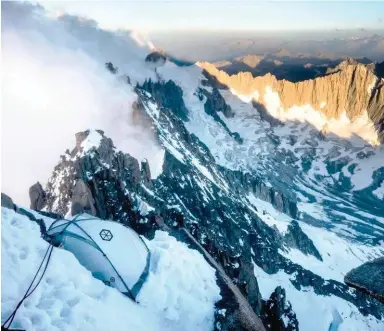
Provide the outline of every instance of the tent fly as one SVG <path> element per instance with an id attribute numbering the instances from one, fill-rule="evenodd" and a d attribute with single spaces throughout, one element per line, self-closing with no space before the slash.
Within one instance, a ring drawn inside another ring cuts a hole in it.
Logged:
<path id="1" fill-rule="evenodd" d="M 134 230 L 115 221 L 103 220 L 88 214 L 82 213 L 69 220 L 65 219 L 58 220 L 52 223 L 45 235 L 45 239 L 55 246 L 59 246 L 73 253 L 82 265 L 92 272 L 93 277 L 101 280 L 106 284 L 117 289 L 134 300 L 139 292 L 148 275 L 150 260 L 150 252 L 143 240 Z"/>

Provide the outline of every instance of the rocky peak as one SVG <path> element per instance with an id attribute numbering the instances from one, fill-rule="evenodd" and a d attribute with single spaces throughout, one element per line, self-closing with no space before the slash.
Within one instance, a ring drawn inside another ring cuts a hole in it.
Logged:
<path id="1" fill-rule="evenodd" d="M 334 281 L 327 281 L 300 266 L 289 261 L 279 253 L 287 247 L 294 247 L 306 254 L 318 255 L 316 247 L 301 230 L 298 222 L 288 229 L 288 235 L 284 237 L 260 219 L 264 211 L 249 209 L 249 203 L 242 197 L 251 191 L 256 196 L 266 195 L 273 206 L 294 216 L 297 214 L 297 206 L 287 198 L 262 186 L 260 181 L 251 175 L 222 169 L 216 165 L 208 148 L 195 136 L 187 131 L 183 122 L 170 108 L 162 108 L 158 118 L 160 137 L 178 151 L 177 157 L 169 151 L 165 152 L 163 173 L 152 181 L 147 160 L 140 163 L 134 158 L 117 150 L 110 139 L 97 131 L 79 133 L 77 145 L 72 153 L 67 153 L 56 167 L 48 186 L 48 210 L 64 214 L 70 210 L 74 213 L 81 211 L 93 213 L 104 219 L 111 219 L 129 225 L 141 234 L 150 237 L 156 227 L 160 226 L 170 232 L 178 232 L 180 227 L 187 230 L 197 243 L 218 262 L 254 312 L 261 315 L 266 326 L 272 325 L 284 330 L 295 330 L 297 323 L 293 309 L 285 300 L 284 292 L 279 291 L 266 302 L 261 299 L 258 283 L 254 273 L 255 264 L 266 272 L 273 273 L 283 269 L 286 274 L 298 274 L 291 282 L 299 290 L 301 286 L 312 286 L 315 292 L 324 295 L 332 294 L 352 303 L 361 310 L 369 307 L 371 313 L 379 317 L 382 311 L 364 296 L 357 297 L 347 291 L 347 286 Z M 233 305 L 233 295 L 227 295 L 228 290 L 221 284 L 223 300 L 218 307 L 223 312 L 216 315 L 222 330 L 239 330 L 239 307 Z M 140 99 L 145 109 L 148 95 L 144 93 Z"/>
<path id="2" fill-rule="evenodd" d="M 163 51 L 161 50 L 155 50 L 147 55 L 145 59 L 146 62 L 151 62 L 155 63 L 164 64 L 166 60 L 166 57 Z"/>
<path id="3" fill-rule="evenodd" d="M 104 134 L 104 131 L 100 130 L 87 130 L 85 131 L 76 133 L 75 135 L 76 143 L 75 149 L 71 152 L 73 153 L 71 154 L 80 152 L 85 149 L 89 149 L 93 147 L 97 147 L 97 144 L 103 142 L 103 144 L 109 143 L 105 141 L 107 139 Z"/>
<path id="4" fill-rule="evenodd" d="M 7 195 L 3 193 L 1 193 L 1 206 L 10 209 L 16 209 L 16 207 L 12 199 L 12 198 Z"/>
<path id="5" fill-rule="evenodd" d="M 279 286 L 274 291 L 269 298 L 265 303 L 263 311 L 263 317 L 267 330 L 292 331 L 299 331 L 299 324 L 296 315 L 292 309 L 292 305 L 286 299 L 286 293 L 284 289 Z"/>
<path id="6" fill-rule="evenodd" d="M 279 80 L 271 74 L 255 77 L 249 72 L 241 72 L 235 75 L 229 75 L 225 72 L 218 69 L 212 64 L 203 61 L 197 64 L 210 75 L 214 77 L 218 83 L 243 95 L 254 95 L 254 99 L 271 111 L 277 111 L 269 108 L 271 93 L 277 93 L 281 109 L 285 112 L 293 107 L 309 105 L 316 111 L 321 112 L 326 118 L 340 119 L 344 113 L 349 120 L 353 121 L 366 114 L 370 121 L 375 125 L 381 139 L 384 139 L 384 129 L 382 125 L 384 118 L 384 90 L 379 77 L 374 73 L 378 70 L 372 70 L 370 65 L 359 63 L 352 59 L 347 59 L 326 75 L 312 79 L 295 83 L 285 80 Z"/>
<path id="7" fill-rule="evenodd" d="M 88 130 L 76 134 L 76 146 L 70 154 L 64 155 L 60 163 L 56 166 L 53 174 L 47 185 L 47 190 L 49 198 L 47 202 L 48 210 L 56 212 L 64 215 L 70 211 L 74 214 L 84 211 L 102 218 L 117 219 L 128 224 L 133 219 L 137 217 L 134 211 L 134 206 L 136 202 L 136 196 L 143 177 L 143 185 L 148 184 L 148 175 L 142 177 L 139 163 L 135 158 L 116 149 L 111 139 L 107 138 L 102 130 Z M 143 173 L 150 175 L 149 165 L 144 161 L 145 169 Z"/>
<path id="8" fill-rule="evenodd" d="M 44 190 L 42 186 L 39 182 L 37 182 L 29 188 L 29 194 L 31 205 L 30 203 L 30 208 L 34 210 L 41 210 L 45 207 L 47 198 Z"/>
<path id="9" fill-rule="evenodd" d="M 141 180 L 147 187 L 151 187 L 151 173 L 149 165 L 148 160 L 144 159 L 141 163 Z"/>

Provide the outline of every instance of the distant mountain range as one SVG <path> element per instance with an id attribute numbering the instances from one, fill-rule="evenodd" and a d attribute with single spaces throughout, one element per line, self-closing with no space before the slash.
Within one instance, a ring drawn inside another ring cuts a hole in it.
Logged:
<path id="1" fill-rule="evenodd" d="M 157 46 L 165 50 L 174 57 L 190 62 L 202 61 L 215 62 L 223 60 L 231 62 L 236 58 L 246 55 L 270 56 L 279 58 L 284 57 L 296 58 L 301 57 L 309 57 L 317 59 L 334 60 L 343 59 L 347 57 L 360 58 L 367 58 L 378 63 L 384 61 L 384 30 L 371 31 L 351 30 L 347 31 L 339 30 L 333 31 L 317 31 L 296 33 L 290 32 L 223 32 L 219 34 L 211 32 L 199 33 L 186 32 L 174 33 L 162 36 L 157 36 L 152 40 Z"/>
<path id="2" fill-rule="evenodd" d="M 270 73 L 278 79 L 284 79 L 295 82 L 312 79 L 325 74 L 329 68 L 335 67 L 347 58 L 339 57 L 331 54 L 317 53 L 313 54 L 307 53 L 293 53 L 285 49 L 281 49 L 277 52 L 260 55 L 253 55 L 253 54 L 237 57 L 231 60 L 218 61 L 213 63 L 218 69 L 222 70 L 231 75 L 241 72 L 249 72 L 254 76 L 261 76 Z M 363 57 L 355 60 L 359 63 L 368 64 L 372 62 L 369 58 Z"/>

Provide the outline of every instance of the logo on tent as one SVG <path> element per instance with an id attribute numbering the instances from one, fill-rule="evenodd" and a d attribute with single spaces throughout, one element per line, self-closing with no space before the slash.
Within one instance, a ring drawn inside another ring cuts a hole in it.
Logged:
<path id="1" fill-rule="evenodd" d="M 113 237 L 113 236 L 110 230 L 104 229 L 102 229 L 99 234 L 102 239 L 106 241 L 111 241 Z"/>

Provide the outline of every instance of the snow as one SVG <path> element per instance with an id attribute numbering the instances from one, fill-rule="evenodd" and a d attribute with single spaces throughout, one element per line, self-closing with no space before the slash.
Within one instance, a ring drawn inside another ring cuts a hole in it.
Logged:
<path id="1" fill-rule="evenodd" d="M 18 311 L 12 327 L 25 329 L 29 331 L 40 330 L 98 330 L 103 331 L 107 328 L 111 330 L 133 330 L 137 331 L 166 330 L 172 331 L 187 330 L 213 330 L 214 304 L 220 297 L 214 271 L 197 251 L 189 249 L 186 245 L 177 241 L 163 232 L 157 231 L 154 240 L 147 242 L 152 254 L 149 278 L 139 294 L 140 304 L 136 304 L 115 289 L 106 286 L 100 281 L 92 277 L 90 272 L 84 268 L 70 252 L 54 247 L 51 261 L 41 283 L 36 290 L 23 304 Z M 7 318 L 23 295 L 40 263 L 48 245 L 40 236 L 39 226 L 24 216 L 17 214 L 12 210 L 2 208 L 2 274 L 2 323 Z"/>
<path id="2" fill-rule="evenodd" d="M 231 88 L 230 91 L 233 95 L 236 95 L 239 99 L 245 103 L 250 103 L 254 100 L 258 101 L 260 96 L 259 92 L 256 90 L 251 94 L 247 95 L 241 94 L 236 91 L 236 90 Z"/>
<path id="3" fill-rule="evenodd" d="M 289 324 L 289 320 L 290 321 L 288 317 L 284 314 L 283 316 L 282 314 L 282 319 L 285 327 L 287 328 Z"/>
<path id="4" fill-rule="evenodd" d="M 384 180 L 379 187 L 371 192 L 379 199 L 384 200 Z"/>
<path id="5" fill-rule="evenodd" d="M 301 202 L 300 201 L 297 205 L 299 211 L 304 212 L 309 215 L 316 219 L 326 221 L 330 221 L 325 212 L 323 206 L 317 203 Z"/>
<path id="6" fill-rule="evenodd" d="M 102 135 L 98 132 L 95 130 L 90 130 L 90 131 L 87 137 L 81 144 L 82 150 L 84 154 L 93 148 L 98 148 L 100 145 L 102 139 Z"/>
<path id="7" fill-rule="evenodd" d="M 367 112 L 365 112 L 358 118 L 352 121 L 347 116 L 345 110 L 337 119 L 333 118 L 328 118 L 320 112 L 315 110 L 310 104 L 302 105 L 295 105 L 287 109 L 283 109 L 278 93 L 272 90 L 271 86 L 267 86 L 265 89 L 264 98 L 268 112 L 274 117 L 283 122 L 290 121 L 298 121 L 302 123 L 308 122 L 320 131 L 325 127 L 327 132 L 331 132 L 340 137 L 348 138 L 355 134 L 359 136 L 372 145 L 379 145 L 379 139 L 378 134 L 375 129 L 374 123 L 369 118 Z M 319 108 L 324 108 L 326 104 L 322 103 Z"/>
<path id="8" fill-rule="evenodd" d="M 278 211 L 269 203 L 260 199 L 255 197 L 254 195 L 250 193 L 247 196 L 248 201 L 257 208 L 256 214 L 270 227 L 276 227 L 281 234 L 284 234 L 287 230 L 287 228 L 292 219 L 284 213 Z"/>
<path id="9" fill-rule="evenodd" d="M 218 286 L 216 285 L 215 270 L 206 262 L 201 254 L 195 250 L 191 250 L 184 244 L 179 242 L 165 232 L 157 231 L 154 240 L 147 242 L 151 251 L 151 264 L 149 277 L 144 287 L 139 294 L 138 300 L 142 306 L 146 307 L 152 311 L 163 315 L 175 330 L 210 330 L 213 326 L 214 307 L 213 303 L 217 301 L 221 298 Z"/>
<path id="10" fill-rule="evenodd" d="M 377 82 L 378 78 L 374 78 L 374 79 L 368 87 L 367 90 L 367 91 L 370 96 Z"/>
<path id="11" fill-rule="evenodd" d="M 155 210 L 154 208 L 144 201 L 138 196 L 136 198 L 137 204 L 137 208 L 141 215 L 143 216 L 147 216 L 150 212 Z"/>
<path id="12" fill-rule="evenodd" d="M 375 150 L 375 154 L 363 159 L 358 160 L 358 165 L 355 169 L 353 175 L 349 175 L 354 190 L 359 190 L 363 189 L 372 183 L 372 174 L 377 170 L 383 166 L 384 151 L 384 147 L 380 146 Z M 347 172 L 343 172 L 344 174 Z"/>
<path id="13" fill-rule="evenodd" d="M 367 330 L 374 331 L 381 331 L 383 323 L 371 315 L 363 316 L 354 305 L 344 300 L 334 296 L 327 296 L 317 295 L 311 287 L 304 288 L 297 290 L 293 285 L 290 280 L 294 275 L 290 276 L 281 271 L 271 275 L 264 272 L 261 268 L 254 264 L 254 272 L 258 282 L 261 295 L 264 300 L 268 299 L 277 286 L 282 286 L 286 291 L 286 298 L 292 304 L 292 308 L 298 318 L 300 331 L 313 331 L 315 326 L 316 331 L 327 331 L 332 330 L 331 325 L 340 324 L 336 331 L 363 331 Z"/>
<path id="14" fill-rule="evenodd" d="M 295 249 L 291 249 L 288 253 L 282 252 L 281 254 L 287 257 L 293 262 L 301 265 L 306 269 L 310 270 L 325 279 L 332 279 L 340 282 L 344 282 L 344 277 L 347 272 L 368 261 L 381 256 L 384 254 L 384 247 L 376 246 L 372 246 L 368 244 L 363 244 L 350 240 L 345 239 L 339 236 L 335 233 L 322 228 L 314 227 L 303 222 L 299 222 L 301 229 L 312 241 L 322 257 L 323 261 L 318 260 L 312 256 L 303 254 L 299 251 Z"/>

